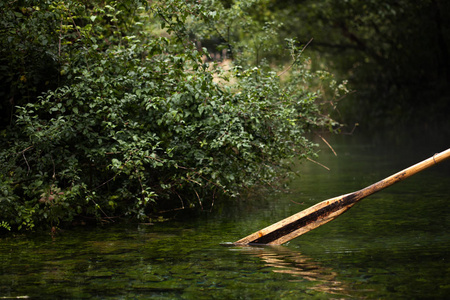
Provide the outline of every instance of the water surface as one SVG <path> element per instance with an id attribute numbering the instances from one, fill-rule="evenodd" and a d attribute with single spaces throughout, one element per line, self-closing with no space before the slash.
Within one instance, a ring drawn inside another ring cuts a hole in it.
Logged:
<path id="1" fill-rule="evenodd" d="M 79 228 L 64 231 L 54 237 L 47 234 L 34 234 L 0 238 L 0 297 L 7 298 L 27 297 L 33 298 L 108 299 L 392 299 L 445 299 L 450 293 L 450 207 L 450 161 L 445 162 L 365 199 L 337 219 L 282 246 L 272 247 L 226 247 L 220 244 L 234 241 L 323 200 L 360 189 L 445 149 L 427 143 L 406 147 L 404 143 L 365 141 L 356 137 L 341 136 L 330 140 L 337 156 L 323 144 L 318 161 L 328 167 L 329 171 L 311 162 L 305 162 L 297 166 L 303 175 L 291 183 L 291 192 L 267 195 L 258 199 L 245 200 L 231 207 L 218 207 L 194 219 L 181 219 L 150 225 L 138 224 L 126 226 L 122 224 L 95 228 Z"/>

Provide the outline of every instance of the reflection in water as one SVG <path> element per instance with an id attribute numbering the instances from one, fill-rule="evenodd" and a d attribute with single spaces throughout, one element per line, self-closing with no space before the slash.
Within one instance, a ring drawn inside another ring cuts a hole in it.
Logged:
<path id="1" fill-rule="evenodd" d="M 290 274 L 295 278 L 290 281 L 297 281 L 301 282 L 306 280 L 317 284 L 309 288 L 317 291 L 332 294 L 348 295 L 347 291 L 351 288 L 343 282 L 336 279 L 337 273 L 330 268 L 324 267 L 319 264 L 308 257 L 298 252 L 283 246 L 240 246 L 239 249 L 249 254 L 259 257 L 265 262 L 267 266 L 273 268 L 273 272 L 278 273 Z"/>

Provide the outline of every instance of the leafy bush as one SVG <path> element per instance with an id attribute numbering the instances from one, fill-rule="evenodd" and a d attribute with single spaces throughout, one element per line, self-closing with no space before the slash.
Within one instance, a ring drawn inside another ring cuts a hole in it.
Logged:
<path id="1" fill-rule="evenodd" d="M 320 91 L 312 91 L 310 86 L 324 81 L 323 73 L 311 73 L 293 42 L 289 52 L 295 59 L 288 76 L 282 81 L 276 72 L 267 67 L 253 66 L 246 68 L 235 65 L 226 70 L 214 63 L 205 63 L 206 51 L 195 46 L 186 24 L 194 16 L 201 22 L 209 22 L 212 14 L 209 4 L 188 4 L 184 1 L 155 2 L 151 6 L 131 1 L 100 1 L 89 4 L 79 1 L 44 1 L 27 8 L 2 7 L 10 11 L 30 11 L 29 17 L 39 26 L 51 19 L 53 26 L 43 35 L 47 42 L 38 49 L 49 52 L 59 72 L 59 86 L 17 108 L 13 126 L 2 132 L 0 189 L 1 228 L 32 229 L 35 225 L 58 226 L 63 222 L 71 222 L 80 217 L 104 220 L 124 216 L 145 220 L 154 212 L 171 209 L 211 206 L 219 196 L 237 196 L 240 191 L 260 185 L 273 185 L 289 172 L 290 159 L 305 157 L 313 153 L 312 143 L 304 137 L 307 132 L 316 128 L 330 128 L 335 124 L 320 108 Z"/>

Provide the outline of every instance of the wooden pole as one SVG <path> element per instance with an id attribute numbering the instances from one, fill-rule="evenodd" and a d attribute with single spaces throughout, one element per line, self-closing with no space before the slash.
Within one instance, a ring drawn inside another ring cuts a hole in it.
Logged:
<path id="1" fill-rule="evenodd" d="M 346 211 L 360 200 L 393 184 L 403 180 L 421 171 L 441 162 L 450 157 L 450 148 L 412 166 L 390 176 L 361 190 L 326 200 L 319 203 L 311 207 L 256 232 L 235 242 L 236 245 L 249 244 L 261 244 L 280 245 L 289 241 L 334 219 Z"/>

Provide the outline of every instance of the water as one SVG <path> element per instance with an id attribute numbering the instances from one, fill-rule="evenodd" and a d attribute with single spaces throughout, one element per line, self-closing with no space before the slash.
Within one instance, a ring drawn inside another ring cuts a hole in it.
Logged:
<path id="1" fill-rule="evenodd" d="M 450 207 L 450 160 L 405 180 L 362 201 L 337 219 L 282 246 L 272 247 L 247 247 L 225 246 L 220 244 L 234 241 L 323 200 L 360 189 L 445 149 L 441 146 L 432 146 L 428 143 L 407 147 L 401 143 L 368 142 L 358 138 L 342 136 L 331 142 L 338 155 L 334 156 L 326 146 L 322 147 L 319 162 L 329 167 L 330 171 L 308 161 L 298 166 L 303 175 L 292 182 L 290 194 L 282 193 L 244 201 L 232 207 L 219 207 L 193 220 L 182 219 L 150 225 L 117 225 L 95 228 L 79 228 L 64 231 L 53 237 L 48 234 L 40 234 L 5 237 L 0 240 L 0 298 L 115 299 L 379 299 L 445 299 L 450 293 Z"/>

